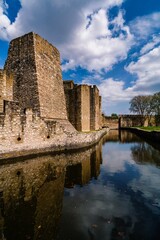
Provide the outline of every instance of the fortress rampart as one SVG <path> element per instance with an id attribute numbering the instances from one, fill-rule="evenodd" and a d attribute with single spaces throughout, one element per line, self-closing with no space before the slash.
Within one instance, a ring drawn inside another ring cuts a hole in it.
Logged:
<path id="1" fill-rule="evenodd" d="M 81 85 L 77 85 L 70 81 L 68 83 L 64 82 L 64 87 L 63 85 L 60 62 L 60 55 L 58 50 L 45 40 L 35 33 L 31 32 L 21 37 L 12 40 L 9 47 L 8 56 L 5 64 L 4 69 L 0 69 L 0 146 L 1 152 L 19 151 L 23 149 L 27 150 L 35 148 L 39 148 L 43 149 L 52 145 L 53 151 L 68 146 L 70 149 L 72 144 L 78 148 L 78 144 L 82 147 L 98 140 L 101 135 L 93 136 L 93 134 L 87 136 L 78 134 L 77 131 L 84 131 L 99 130 L 101 127 L 101 99 L 99 95 L 99 89 L 95 86 Z"/>
<path id="2" fill-rule="evenodd" d="M 30 33 L 11 41 L 6 62 L 3 70 L 0 70 L 0 147 L 5 146 L 9 149 L 12 145 L 24 143 L 32 145 L 36 141 L 45 141 L 54 138 L 55 134 L 63 134 L 66 132 L 77 132 L 67 119 L 66 105 L 63 84 L 60 65 L 60 56 L 58 50 L 35 33 Z"/>
<path id="3" fill-rule="evenodd" d="M 119 127 L 119 119 L 118 118 L 114 118 L 110 116 L 105 116 L 103 113 L 102 115 L 102 127 L 107 127 L 111 129 L 118 129 Z"/>
<path id="4" fill-rule="evenodd" d="M 147 126 L 151 125 L 155 126 L 155 118 L 154 116 L 150 116 L 134 115 L 120 115 L 119 118 L 119 128 L 132 127 L 143 126 Z"/>

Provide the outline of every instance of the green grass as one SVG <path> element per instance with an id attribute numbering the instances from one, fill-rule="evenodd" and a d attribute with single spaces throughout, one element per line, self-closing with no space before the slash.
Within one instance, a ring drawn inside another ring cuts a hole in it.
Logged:
<path id="1" fill-rule="evenodd" d="M 150 126 L 146 127 L 138 127 L 138 128 L 149 131 L 160 131 L 160 126 L 156 127 L 157 126 Z"/>

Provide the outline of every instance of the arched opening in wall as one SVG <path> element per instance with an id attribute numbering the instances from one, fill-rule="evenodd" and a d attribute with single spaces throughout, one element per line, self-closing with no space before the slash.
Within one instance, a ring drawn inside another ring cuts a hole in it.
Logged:
<path id="1" fill-rule="evenodd" d="M 23 111 L 24 114 L 26 114 L 26 107 Z"/>
<path id="2" fill-rule="evenodd" d="M 47 135 L 47 139 L 50 139 L 50 137 L 51 136 Z"/>

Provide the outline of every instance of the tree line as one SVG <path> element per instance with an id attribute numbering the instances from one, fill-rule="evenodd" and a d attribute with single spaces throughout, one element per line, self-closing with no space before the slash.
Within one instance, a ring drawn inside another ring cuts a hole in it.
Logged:
<path id="1" fill-rule="evenodd" d="M 141 95 L 133 97 L 130 102 L 130 107 L 129 109 L 131 113 L 137 114 L 142 116 L 143 121 L 145 121 L 146 117 L 150 120 L 149 121 L 151 120 L 152 116 L 155 116 L 155 119 L 156 125 L 160 125 L 160 92 L 158 92 L 152 95 L 147 95 L 145 96 Z"/>

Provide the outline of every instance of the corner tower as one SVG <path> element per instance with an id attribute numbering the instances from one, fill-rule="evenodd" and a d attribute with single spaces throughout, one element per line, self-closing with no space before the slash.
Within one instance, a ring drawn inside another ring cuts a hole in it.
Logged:
<path id="1" fill-rule="evenodd" d="M 61 73 L 60 60 L 60 55 L 58 50 L 53 46 L 45 40 L 35 33 L 32 32 L 11 41 L 10 45 L 7 59 L 4 68 L 6 72 L 12 72 L 14 77 L 13 86 L 13 100 L 18 101 L 22 110 L 28 108 L 32 108 L 34 113 L 35 113 L 42 118 L 47 119 L 67 119 L 66 105 L 65 100 L 62 77 Z"/>

